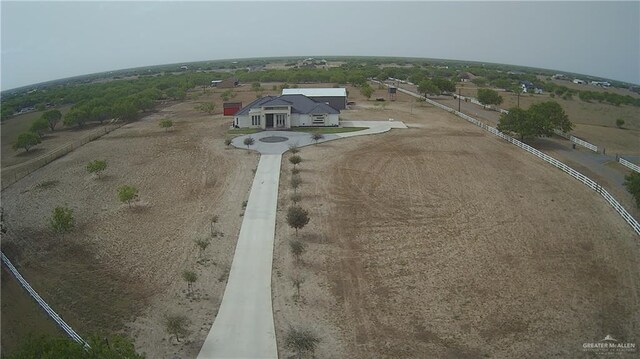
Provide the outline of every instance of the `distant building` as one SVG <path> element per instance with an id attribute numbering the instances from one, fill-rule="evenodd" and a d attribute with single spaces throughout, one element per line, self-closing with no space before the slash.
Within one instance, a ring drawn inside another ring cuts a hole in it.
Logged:
<path id="1" fill-rule="evenodd" d="M 552 79 L 559 80 L 566 80 L 569 78 L 566 75 L 562 74 L 556 74 L 552 76 Z"/>
<path id="2" fill-rule="evenodd" d="M 585 84 L 585 81 L 584 81 L 580 79 L 575 79 L 574 78 L 573 83 L 578 84 Z"/>
<path id="3" fill-rule="evenodd" d="M 225 88 L 233 88 L 237 86 L 238 86 L 239 82 L 237 78 L 227 78 L 229 79 L 221 80 L 213 80 L 211 81 L 211 85 L 212 87 Z"/>
<path id="4" fill-rule="evenodd" d="M 285 129 L 293 127 L 330 127 L 339 125 L 339 111 L 332 107 L 324 103 L 317 102 L 308 97 L 298 94 L 290 94 L 292 95 L 270 96 L 263 97 L 254 101 L 236 113 L 234 119 L 233 126 L 239 128 Z"/>
<path id="5" fill-rule="evenodd" d="M 233 116 L 238 112 L 239 112 L 242 107 L 242 102 L 224 102 L 223 105 L 223 115 L 226 116 Z"/>
<path id="6" fill-rule="evenodd" d="M 526 80 L 520 81 L 521 85 L 522 91 L 524 93 L 529 93 L 542 94 L 544 90 L 536 86 L 531 82 Z"/>
<path id="7" fill-rule="evenodd" d="M 308 97 L 317 102 L 326 103 L 335 109 L 342 110 L 346 108 L 347 102 L 347 94 L 345 88 L 297 88 L 293 89 L 282 89 L 282 95 L 286 95 L 299 94 Z"/>
<path id="8" fill-rule="evenodd" d="M 594 86 L 606 87 L 610 87 L 612 85 L 608 82 L 604 81 L 591 81 L 590 84 Z"/>

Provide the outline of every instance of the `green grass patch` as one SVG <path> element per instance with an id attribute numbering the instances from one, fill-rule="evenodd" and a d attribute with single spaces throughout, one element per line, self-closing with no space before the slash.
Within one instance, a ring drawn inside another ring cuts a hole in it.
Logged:
<path id="1" fill-rule="evenodd" d="M 312 133 L 329 134 L 352 132 L 359 131 L 368 129 L 368 127 L 299 127 L 297 128 L 293 128 L 290 130 L 297 132 L 305 132 Z"/>
<path id="2" fill-rule="evenodd" d="M 60 182 L 57 180 L 48 180 L 50 181 L 45 181 L 40 183 L 35 186 L 36 189 L 41 190 L 45 190 L 53 187 L 57 185 Z"/>
<path id="3" fill-rule="evenodd" d="M 261 130 L 263 129 L 251 128 L 234 128 L 236 129 L 231 129 L 227 131 L 228 136 L 229 135 L 239 135 L 252 134 L 263 131 Z"/>

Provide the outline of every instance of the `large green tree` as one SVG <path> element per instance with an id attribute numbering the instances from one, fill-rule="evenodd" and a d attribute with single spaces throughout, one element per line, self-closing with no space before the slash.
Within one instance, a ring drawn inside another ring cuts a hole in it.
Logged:
<path id="1" fill-rule="evenodd" d="M 426 97 L 429 95 L 436 95 L 440 93 L 440 89 L 430 80 L 426 79 L 421 81 L 418 85 L 418 91 Z"/>
<path id="2" fill-rule="evenodd" d="M 529 109 L 525 110 L 518 108 L 511 108 L 508 113 L 501 115 L 497 128 L 502 132 L 517 134 L 521 139 L 539 137 L 548 137 L 553 135 L 555 128 L 564 132 L 570 132 L 573 126 L 561 106 L 557 103 L 553 101 L 548 101 L 531 105 Z"/>
<path id="3" fill-rule="evenodd" d="M 498 105 L 502 103 L 503 99 L 496 91 L 489 89 L 477 89 L 477 95 L 478 101 L 486 108 L 487 105 Z"/>
<path id="4" fill-rule="evenodd" d="M 41 117 L 34 120 L 31 125 L 29 131 L 34 133 L 38 135 L 41 139 L 44 135 L 44 133 L 49 127 L 49 125 L 46 119 L 42 117 Z"/>
<path id="5" fill-rule="evenodd" d="M 43 113 L 42 116 L 48 123 L 51 130 L 52 131 L 54 131 L 55 127 L 60 121 L 62 118 L 62 114 L 59 110 L 53 109 L 55 110 L 50 110 Z"/>
<path id="6" fill-rule="evenodd" d="M 442 94 L 442 92 L 445 92 L 452 93 L 456 91 L 456 87 L 455 83 L 447 79 L 439 77 L 437 77 L 432 80 L 433 84 L 437 86 Z"/>
<path id="7" fill-rule="evenodd" d="M 65 114 L 63 122 L 65 126 L 72 126 L 77 125 L 81 129 L 89 119 L 89 114 L 83 109 L 79 109 L 73 108 Z"/>
<path id="8" fill-rule="evenodd" d="M 19 134 L 17 138 L 13 145 L 13 149 L 16 150 L 21 148 L 28 152 L 30 148 L 40 143 L 41 141 L 38 135 L 32 132 L 27 132 Z"/>

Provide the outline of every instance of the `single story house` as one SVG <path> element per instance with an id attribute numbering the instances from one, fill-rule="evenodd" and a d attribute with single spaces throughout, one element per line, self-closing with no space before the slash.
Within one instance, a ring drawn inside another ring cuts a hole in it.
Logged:
<path id="1" fill-rule="evenodd" d="M 234 119 L 233 126 L 237 128 L 287 129 L 293 127 L 309 127 L 313 126 L 336 127 L 339 125 L 339 111 L 325 103 L 317 102 L 310 98 L 299 94 L 291 94 L 293 95 L 268 96 L 257 99 L 243 108 L 235 114 Z"/>
<path id="2" fill-rule="evenodd" d="M 580 79 L 575 79 L 574 78 L 573 83 L 578 84 L 585 84 L 585 81 Z"/>
<path id="3" fill-rule="evenodd" d="M 317 102 L 326 103 L 335 109 L 340 110 L 346 109 L 347 103 L 347 93 L 345 88 L 291 88 L 282 90 L 282 95 L 289 95 L 296 94 L 303 95 Z"/>

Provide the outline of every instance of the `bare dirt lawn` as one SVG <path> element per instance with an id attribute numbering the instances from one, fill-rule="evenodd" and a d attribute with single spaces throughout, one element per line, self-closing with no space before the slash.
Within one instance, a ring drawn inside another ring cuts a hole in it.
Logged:
<path id="1" fill-rule="evenodd" d="M 280 186 L 273 279 L 274 308 L 280 354 L 285 358 L 292 354 L 283 345 L 289 326 L 313 328 L 321 340 L 316 356 L 338 358 L 446 358 L 589 357 L 582 350 L 582 343 L 600 341 L 606 334 L 637 344 L 640 321 L 640 250 L 635 233 L 599 195 L 550 165 L 454 116 L 425 105 L 409 109 L 407 104 L 395 103 L 386 110 L 367 109 L 340 116 L 375 119 L 390 117 L 407 122 L 411 128 L 386 134 L 333 141 L 302 149 L 302 206 L 310 211 L 311 222 L 298 235 L 308 248 L 298 265 L 290 253 L 288 241 L 296 237 L 285 221 L 286 209 L 290 204 L 290 166 L 284 155 Z M 295 301 L 291 277 L 302 275 L 301 300 Z"/>
<path id="2" fill-rule="evenodd" d="M 8 221 L 9 233 L 3 237 L 3 250 L 15 263 L 25 277 L 50 305 L 82 335 L 122 332 L 134 338 L 137 349 L 152 358 L 195 357 L 207 335 L 222 297 L 242 217 L 242 201 L 247 198 L 258 156 L 243 151 L 226 148 L 223 140 L 230 120 L 221 116 L 210 116 L 194 110 L 194 101 L 188 101 L 167 108 L 121 128 L 66 155 L 17 182 L 2 192 L 2 201 Z M 73 208 L 77 227 L 63 238 L 52 233 L 48 226 L 48 220 L 54 207 L 64 205 Z M 187 315 L 189 334 L 179 344 L 166 333 L 162 321 L 166 314 Z M 139 188 L 139 199 L 132 208 L 118 201 L 115 190 L 124 183 Z M 214 229 L 223 233 L 214 238 L 201 259 L 193 240 L 210 236 L 210 219 L 214 214 L 220 217 Z M 107 159 L 108 169 L 100 179 L 86 173 L 85 164 L 94 159 Z M 185 269 L 198 273 L 194 295 L 186 295 L 187 284 L 180 276 Z M 175 126 L 166 133 L 158 124 L 160 118 L 172 118 Z M 3 335 L 5 318 L 14 314 L 3 311 Z"/>

